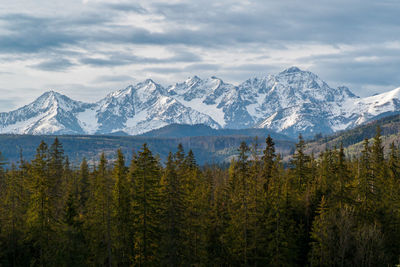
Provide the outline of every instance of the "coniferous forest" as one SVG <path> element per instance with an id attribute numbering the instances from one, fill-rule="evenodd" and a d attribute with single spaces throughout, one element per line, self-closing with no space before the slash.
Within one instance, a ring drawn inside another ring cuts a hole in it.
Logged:
<path id="1" fill-rule="evenodd" d="M 300 137 L 291 160 L 284 163 L 275 151 L 273 140 L 268 136 L 262 156 L 257 145 L 242 143 L 238 149 L 238 155 L 227 168 L 216 166 L 197 166 L 194 154 L 179 146 L 176 152 L 170 153 L 166 162 L 161 162 L 144 144 L 141 150 L 133 154 L 131 162 L 126 162 L 123 153 L 119 150 L 115 159 L 107 159 L 103 154 L 95 166 L 89 166 L 85 159 L 77 166 L 72 166 L 63 152 L 63 146 L 56 138 L 52 144 L 40 143 L 33 161 L 21 160 L 10 166 L 2 165 L 0 171 L 0 266 L 394 266 L 399 263 L 400 245 L 400 150 L 393 144 L 385 156 L 379 130 L 374 139 L 364 141 L 364 147 L 359 157 L 347 158 L 342 147 L 327 150 L 319 155 L 304 154 L 305 141 Z"/>

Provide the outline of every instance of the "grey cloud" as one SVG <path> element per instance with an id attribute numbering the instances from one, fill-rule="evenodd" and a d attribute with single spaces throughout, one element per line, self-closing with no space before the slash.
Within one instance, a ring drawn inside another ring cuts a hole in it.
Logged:
<path id="1" fill-rule="evenodd" d="M 0 88 L 0 94 L 8 97 L 5 99 L 0 99 L 0 112 L 7 112 L 14 109 L 21 107 L 21 103 L 24 103 L 25 99 L 25 93 L 23 97 L 19 96 L 15 96 L 18 95 L 15 90 L 10 89 Z"/>
<path id="2" fill-rule="evenodd" d="M 188 62 L 194 62 L 202 60 L 199 56 L 194 54 L 187 51 L 176 51 L 175 55 L 165 58 L 156 58 L 136 56 L 131 53 L 125 52 L 114 52 L 110 53 L 104 52 L 105 58 L 101 58 L 87 57 L 80 59 L 80 63 L 97 67 L 110 67 L 127 65 L 140 64 L 160 64 L 165 63 Z"/>
<path id="3" fill-rule="evenodd" d="M 146 72 L 151 72 L 159 74 L 168 74 L 179 73 L 184 74 L 189 77 L 194 75 L 200 73 L 207 75 L 211 74 L 212 75 L 219 70 L 220 70 L 221 66 L 218 64 L 199 63 L 197 64 L 190 64 L 185 66 L 173 67 L 149 67 L 142 69 Z"/>
<path id="4" fill-rule="evenodd" d="M 228 71 L 245 72 L 255 73 L 256 72 L 260 72 L 271 74 L 282 70 L 283 66 L 281 67 L 277 67 L 276 65 L 266 64 L 240 64 L 242 65 L 237 65 L 225 67 L 224 70 Z"/>
<path id="5" fill-rule="evenodd" d="M 52 20 L 44 18 L 38 18 L 36 17 L 18 14 L 14 14 L 0 17 L 1 21 L 6 22 L 8 30 L 12 33 L 0 35 L 0 53 L 35 53 L 47 49 L 55 47 L 61 47 L 68 44 L 76 44 L 80 38 L 76 35 L 68 33 L 62 31 L 62 28 L 56 29 L 52 27 Z"/>
<path id="6" fill-rule="evenodd" d="M 17 103 L 18 101 L 18 99 L 13 99 L 7 98 L 9 99 L 0 99 L 0 112 L 6 112 L 10 110 L 14 109 L 18 107 Z"/>
<path id="7" fill-rule="evenodd" d="M 64 71 L 70 68 L 75 65 L 70 61 L 64 58 L 57 58 L 53 59 L 47 60 L 38 64 L 32 65 L 30 67 L 41 70 L 48 71 L 56 71 L 54 72 L 60 71 Z"/>
<path id="8" fill-rule="evenodd" d="M 313 64 L 310 70 L 320 75 L 324 79 L 342 84 L 349 85 L 353 90 L 362 95 L 369 95 L 375 92 L 382 92 L 388 89 L 393 89 L 400 86 L 400 77 L 397 72 L 400 68 L 400 49 L 388 48 L 371 45 L 371 47 L 361 48 L 357 50 L 336 54 L 308 57 L 302 58 L 300 61 Z M 374 89 L 366 89 L 367 87 Z"/>
<path id="9" fill-rule="evenodd" d="M 132 77 L 128 75 L 102 75 L 104 76 L 100 76 L 93 80 L 94 83 L 114 82 L 128 82 L 136 80 Z"/>
<path id="10" fill-rule="evenodd" d="M 112 3 L 104 4 L 105 9 L 106 8 L 109 8 L 113 10 L 125 12 L 132 12 L 142 14 L 147 14 L 148 12 L 149 11 L 139 4 L 135 3 L 131 3 L 125 2 L 127 3 Z"/>
<path id="11" fill-rule="evenodd" d="M 159 74 L 164 74 L 177 73 L 182 72 L 185 70 L 181 67 L 151 67 L 149 68 L 144 68 L 143 71 L 148 72 L 156 73 Z"/>
<path id="12" fill-rule="evenodd" d="M 197 64 L 192 64 L 184 68 L 187 71 L 199 71 L 203 70 L 212 71 L 218 71 L 221 67 L 221 65 L 219 64 L 201 63 Z"/>
<path id="13" fill-rule="evenodd" d="M 121 59 L 114 59 L 116 60 L 111 59 L 93 58 L 84 58 L 80 60 L 80 63 L 83 64 L 99 67 L 109 67 L 125 65 L 130 64 L 131 62 L 127 60 Z"/>
<path id="14" fill-rule="evenodd" d="M 76 16 L 57 18 L 45 18 L 31 17 L 24 15 L 13 15 L 3 16 L 2 19 L 10 22 L 7 28 L 16 31 L 1 38 L 0 47 L 4 51 L 24 51 L 33 52 L 50 47 L 55 47 L 82 42 L 94 42 L 159 45 L 174 44 L 179 44 L 202 47 L 225 47 L 231 45 L 258 43 L 276 45 L 284 41 L 296 43 L 302 42 L 343 43 L 356 43 L 380 39 L 384 41 L 397 40 L 396 32 L 400 32 L 400 20 L 398 14 L 400 4 L 393 1 L 384 0 L 379 2 L 354 0 L 350 1 L 320 1 L 312 0 L 307 3 L 292 0 L 282 1 L 255 1 L 250 1 L 250 5 L 241 7 L 236 1 L 220 1 L 217 6 L 215 1 L 194 1 L 178 4 L 154 3 L 148 11 L 135 2 L 103 5 L 104 11 L 100 8 L 93 13 Z M 131 10 L 145 14 L 163 15 L 165 21 L 180 25 L 167 28 L 165 32 L 151 32 L 145 29 L 138 27 L 114 25 L 110 22 L 119 15 L 107 11 L 124 12 Z M 196 26 L 195 30 L 186 26 Z M 26 43 L 21 42 L 25 37 Z M 12 47 L 11 43 L 18 44 Z"/>
<path id="15" fill-rule="evenodd" d="M 4 71 L 0 71 L 0 75 L 11 75 L 15 73 L 12 72 Z"/>
<path id="16" fill-rule="evenodd" d="M 310 69 L 331 81 L 351 84 L 362 88 L 367 84 L 385 87 L 400 83 L 395 69 L 399 69 L 399 50 L 384 48 L 378 45 L 397 40 L 400 33 L 400 2 L 393 0 L 374 1 L 370 0 L 309 0 L 305 1 L 287 0 L 282 1 L 264 0 L 238 1 L 232 0 L 183 1 L 177 4 L 169 4 L 164 1 L 141 2 L 137 1 L 123 1 L 111 4 L 91 4 L 89 8 L 83 10 L 78 2 L 68 3 L 75 6 L 76 12 L 60 16 L 51 13 L 28 15 L 31 10 L 21 10 L 21 14 L 10 14 L 0 11 L 0 21 L 3 28 L 0 34 L 0 54 L 10 62 L 26 58 L 43 61 L 33 67 L 47 71 L 58 70 L 67 71 L 74 63 L 94 67 L 112 68 L 116 66 L 143 65 L 144 71 L 162 74 L 187 73 L 189 77 L 194 74 L 207 75 L 212 73 L 236 80 L 259 73 L 279 71 L 285 67 L 277 63 L 272 65 L 257 63 L 266 58 L 253 58 L 248 64 L 236 66 L 226 66 L 225 61 L 208 63 L 199 55 L 206 54 L 210 49 L 214 51 L 236 51 L 240 49 L 255 52 L 267 49 L 289 49 L 290 45 L 309 44 L 338 46 L 345 44 L 361 48 L 356 52 L 300 59 L 309 65 L 313 65 Z M 122 51 L 108 52 L 113 45 L 132 48 L 136 45 L 147 46 L 162 46 L 175 55 L 165 59 L 146 57 Z M 133 16 L 146 16 L 163 24 L 163 31 L 152 31 L 137 25 L 122 25 L 115 22 L 125 15 Z M 354 57 L 375 55 L 378 59 L 374 61 L 356 61 Z M 191 51 L 199 51 L 198 55 Z M 176 67 L 177 63 L 184 63 Z"/>
<path id="17" fill-rule="evenodd" d="M 201 26 L 203 30 L 211 30 L 215 35 L 223 33 L 227 38 L 239 43 L 246 42 L 262 42 L 267 43 L 279 41 L 339 43 L 351 43 L 380 38 L 393 40 L 397 38 L 391 34 L 400 30 L 398 12 L 400 7 L 400 3 L 392 1 L 364 1 L 358 0 L 346 1 L 342 0 L 334 1 L 298 1 L 286 0 L 288 1 L 252 1 L 246 8 L 234 10 L 240 3 L 231 1 L 224 1 L 217 7 L 214 1 L 205 1 L 175 5 L 159 4 L 157 10 L 169 19 L 188 24 L 192 23 Z M 374 34 L 369 34 L 372 29 Z"/>

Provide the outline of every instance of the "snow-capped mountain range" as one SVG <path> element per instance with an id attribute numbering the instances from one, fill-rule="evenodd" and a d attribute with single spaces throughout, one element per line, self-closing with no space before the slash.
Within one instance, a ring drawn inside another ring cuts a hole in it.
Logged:
<path id="1" fill-rule="evenodd" d="M 242 129 L 247 128 L 265 128 L 294 137 L 301 133 L 307 137 L 319 133 L 327 134 L 350 128 L 382 116 L 394 114 L 400 112 L 400 88 L 381 94 L 364 98 L 357 97 L 346 87 L 332 88 L 315 74 L 292 67 L 278 74 L 249 79 L 237 86 L 227 83 L 216 77 L 204 79 L 195 76 L 175 85 L 164 87 L 149 79 L 145 81 L 110 94 L 96 103 L 86 103 L 73 100 L 54 91 L 46 92 L 33 102 L 14 111 L 0 113 L 0 133 L 33 134 L 102 134 L 125 133 L 131 135 L 139 134 L 174 123 L 183 124 L 204 124 L 217 129 L 222 128 Z"/>

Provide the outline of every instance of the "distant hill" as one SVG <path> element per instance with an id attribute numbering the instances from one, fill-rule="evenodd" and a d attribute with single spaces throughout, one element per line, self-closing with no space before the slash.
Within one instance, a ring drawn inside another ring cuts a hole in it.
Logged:
<path id="1" fill-rule="evenodd" d="M 316 140 L 309 141 L 307 144 L 307 151 L 310 152 L 318 153 L 328 148 L 340 147 L 341 142 L 346 149 L 349 155 L 358 154 L 361 150 L 362 143 L 365 138 L 372 139 L 375 135 L 377 126 L 381 127 L 381 133 L 386 152 L 393 141 L 398 146 L 400 142 L 400 115 L 392 116 L 381 118 L 354 128 L 353 129 L 336 133 L 330 136 L 322 137 Z"/>
<path id="2" fill-rule="evenodd" d="M 73 164 L 78 164 L 85 156 L 92 164 L 97 162 L 100 154 L 104 152 L 110 160 L 114 159 L 116 151 L 119 147 L 130 161 L 133 151 L 139 151 L 144 143 L 147 143 L 154 154 L 159 155 L 163 163 L 170 151 L 175 152 L 178 144 L 182 143 L 186 152 L 190 149 L 194 151 L 199 164 L 216 163 L 226 162 L 233 156 L 237 155 L 237 149 L 243 140 L 250 145 L 254 142 L 257 135 L 260 148 L 259 154 L 263 148 L 266 136 L 270 134 L 274 140 L 277 152 L 288 158 L 294 151 L 297 140 L 293 140 L 284 135 L 263 129 L 242 129 L 238 130 L 224 129 L 217 130 L 205 125 L 184 125 L 172 124 L 157 130 L 154 130 L 140 136 L 117 136 L 124 134 L 121 132 L 114 136 L 96 135 L 61 135 L 57 136 L 63 145 L 65 153 Z M 391 142 L 400 143 L 400 115 L 389 116 L 354 128 L 350 130 L 340 132 L 306 142 L 306 152 L 318 154 L 327 148 L 339 147 L 342 142 L 348 156 L 359 154 L 362 148 L 362 143 L 365 138 L 372 139 L 376 133 L 376 126 L 381 126 L 383 143 L 387 151 Z M 32 159 L 41 140 L 49 144 L 54 141 L 55 135 L 24 135 L 2 134 L 0 138 L 0 151 L 9 163 L 18 161 L 20 149 L 25 159 Z"/>
<path id="3" fill-rule="evenodd" d="M 243 140 L 250 145 L 255 140 L 255 136 L 240 136 L 236 135 L 226 136 L 198 136 L 174 138 L 168 137 L 125 136 L 78 135 L 61 135 L 57 136 L 64 147 L 65 152 L 73 165 L 77 165 L 85 156 L 91 164 L 96 163 L 101 153 L 104 152 L 109 159 L 114 159 L 117 149 L 121 148 L 128 161 L 130 160 L 133 152 L 141 149 L 143 143 L 147 143 L 154 154 L 158 154 L 163 162 L 170 151 L 175 152 L 179 143 L 182 143 L 186 152 L 190 149 L 192 149 L 199 164 L 204 164 L 221 163 L 229 160 L 232 156 L 237 154 L 237 149 Z M 42 135 L 0 135 L 0 150 L 8 163 L 19 161 L 20 149 L 25 159 L 32 159 L 36 153 L 36 149 L 42 140 L 50 145 L 54 140 L 56 136 Z M 285 155 L 292 152 L 294 148 L 294 142 L 286 139 L 284 140 L 275 140 L 277 152 Z M 262 150 L 265 141 L 263 138 L 258 138 L 258 142 Z"/>
<path id="4" fill-rule="evenodd" d="M 155 130 L 145 133 L 139 136 L 151 137 L 170 138 L 192 137 L 201 136 L 243 136 L 254 137 L 256 136 L 264 138 L 270 135 L 274 139 L 283 140 L 294 141 L 294 139 L 282 134 L 277 133 L 273 131 L 265 129 L 258 129 L 254 128 L 246 129 L 214 129 L 206 125 L 202 124 L 191 125 L 181 124 L 171 124 Z"/>

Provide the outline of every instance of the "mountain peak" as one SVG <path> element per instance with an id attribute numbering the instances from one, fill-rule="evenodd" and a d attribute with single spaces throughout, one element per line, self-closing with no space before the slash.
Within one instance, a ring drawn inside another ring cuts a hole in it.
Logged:
<path id="1" fill-rule="evenodd" d="M 281 72 L 281 74 L 285 74 L 292 73 L 302 72 L 303 71 L 299 68 L 295 66 L 291 66 L 293 67 L 288 68 Z"/>
<path id="2" fill-rule="evenodd" d="M 45 92 L 40 96 L 44 97 L 48 97 L 57 96 L 55 97 L 61 96 L 61 94 L 53 90 L 50 90 Z"/>
<path id="3" fill-rule="evenodd" d="M 339 86 L 338 88 L 340 91 L 345 93 L 346 94 L 350 97 L 355 98 L 360 98 L 354 94 L 348 87 L 344 86 Z"/>
<path id="4" fill-rule="evenodd" d="M 64 95 L 53 90 L 50 90 L 44 93 L 33 102 L 27 106 L 30 106 L 44 110 L 44 109 L 53 108 L 61 108 L 65 110 L 79 109 L 81 106 L 85 106 L 86 104 L 82 102 L 73 100 L 65 95 Z"/>
<path id="5" fill-rule="evenodd" d="M 36 103 L 40 105 L 52 105 L 59 102 L 62 102 L 70 100 L 69 98 L 64 95 L 57 92 L 53 90 L 50 90 L 44 93 L 36 99 L 33 103 Z"/>
<path id="6" fill-rule="evenodd" d="M 91 104 L 73 100 L 68 97 L 53 90 L 47 91 L 33 102 L 19 109 L 6 113 L 0 113 L 0 133 L 100 133 L 106 134 L 121 131 L 131 134 L 143 132 L 161 127 L 173 123 L 184 123 L 188 124 L 203 123 L 216 128 L 220 127 L 237 129 L 261 126 L 296 137 L 300 132 L 305 136 L 311 136 L 317 133 L 330 133 L 348 128 L 382 115 L 400 111 L 400 89 L 367 98 L 358 98 L 346 87 L 332 88 L 315 74 L 309 71 L 293 66 L 277 74 L 256 78 L 252 78 L 237 86 L 229 83 L 224 83 L 221 79 L 211 75 L 204 79 L 194 76 L 166 88 L 150 79 L 144 80 L 136 84 L 110 94 L 96 103 Z"/>
<path id="7" fill-rule="evenodd" d="M 201 82 L 201 78 L 196 75 L 192 77 L 190 77 L 184 82 L 189 85 L 193 85 L 199 82 L 200 80 Z"/>
<path id="8" fill-rule="evenodd" d="M 144 83 L 147 84 L 157 84 L 151 79 L 149 78 L 145 80 Z"/>

